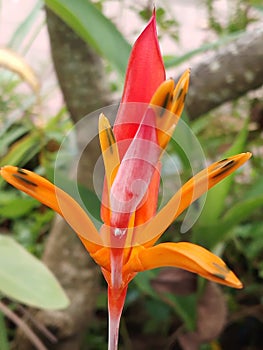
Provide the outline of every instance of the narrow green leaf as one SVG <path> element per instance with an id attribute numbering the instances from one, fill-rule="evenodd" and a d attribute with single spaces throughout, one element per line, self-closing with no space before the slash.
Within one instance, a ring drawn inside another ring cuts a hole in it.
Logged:
<path id="1" fill-rule="evenodd" d="M 263 194 L 259 194 L 259 195 L 252 198 L 249 198 L 237 203 L 228 210 L 225 214 L 220 220 L 220 224 L 218 221 L 214 224 L 208 224 L 204 226 L 199 226 L 195 229 L 194 236 L 194 240 L 200 244 L 205 246 L 209 249 L 213 250 L 219 243 L 222 243 L 230 238 L 232 233 L 233 228 L 242 222 L 246 221 L 255 211 L 263 206 Z"/>
<path id="2" fill-rule="evenodd" d="M 42 0 L 38 0 L 33 8 L 29 13 L 25 20 L 21 22 L 21 23 L 17 28 L 11 38 L 7 46 L 15 50 L 18 50 L 23 42 L 27 37 L 28 40 L 28 34 L 32 28 L 33 25 L 40 13 L 40 10 L 43 6 L 43 2 Z"/>
<path id="3" fill-rule="evenodd" d="M 252 215 L 255 210 L 263 206 L 263 194 L 258 194 L 257 196 L 250 198 L 247 199 L 237 203 L 228 210 L 223 217 L 222 222 L 225 225 L 229 225 L 227 226 L 232 227 L 234 226 L 238 223 L 247 219 Z"/>
<path id="4" fill-rule="evenodd" d="M 125 73 L 127 64 L 131 48 L 129 44 L 111 21 L 104 16 L 89 0 L 45 0 L 46 5 L 71 27 L 77 34 L 100 54 L 110 61 L 123 76 Z"/>
<path id="5" fill-rule="evenodd" d="M 135 278 L 134 277 L 134 282 L 139 290 L 144 294 L 149 296 L 155 299 L 159 299 L 158 295 L 154 289 L 152 288 L 151 281 L 155 276 L 156 278 L 156 269 L 155 271 L 151 270 L 147 271 L 143 271 L 142 273 L 137 274 Z"/>
<path id="6" fill-rule="evenodd" d="M 32 133 L 25 136 L 18 141 L 11 147 L 9 151 L 0 161 L 0 166 L 8 165 L 8 164 L 21 167 L 25 164 L 37 154 L 40 150 L 42 146 L 43 141 L 40 133 Z M 4 181 L 0 176 L 0 188 Z"/>
<path id="7" fill-rule="evenodd" d="M 195 313 L 196 309 L 197 295 L 183 296 L 185 297 L 176 296 L 170 293 L 163 293 L 159 294 L 152 288 L 151 280 L 155 277 L 158 270 L 149 270 L 138 274 L 134 279 L 134 282 L 139 290 L 143 293 L 157 300 L 161 300 L 167 304 L 173 307 L 173 309 L 179 316 L 184 322 L 188 330 L 193 330 L 196 322 L 196 317 Z"/>
<path id="8" fill-rule="evenodd" d="M 30 130 L 24 126 L 22 125 L 16 128 L 10 128 L 10 129 L 5 131 L 5 133 L 0 132 L 0 157 L 4 156 L 4 155 L 7 151 L 9 146 L 13 143 L 18 139 L 24 135 L 24 134 Z"/>
<path id="9" fill-rule="evenodd" d="M 263 193 L 263 179 L 260 173 L 259 172 L 259 177 L 255 180 L 253 184 L 252 183 L 250 187 L 247 192 L 246 190 L 245 197 L 247 199 L 251 199 L 257 197 L 258 197 L 258 195 Z"/>
<path id="10" fill-rule="evenodd" d="M 194 331 L 196 327 L 196 320 L 197 314 L 196 316 L 197 306 L 197 294 L 183 295 L 185 296 L 175 295 L 170 293 L 166 293 L 166 298 L 169 299 L 170 303 L 173 307 L 175 311 L 181 318 L 183 320 L 186 327 L 188 331 Z"/>
<path id="11" fill-rule="evenodd" d="M 0 291 L 8 297 L 30 306 L 46 309 L 61 309 L 65 308 L 69 305 L 69 301 L 63 290 L 54 276 L 43 263 L 29 253 L 13 239 L 4 235 L 0 235 Z"/>
<path id="12" fill-rule="evenodd" d="M 225 201 L 228 194 L 231 188 L 235 173 L 226 178 L 214 187 L 208 191 L 206 202 L 201 215 L 199 218 L 198 222 L 200 226 L 204 226 L 208 224 L 212 225 L 216 223 L 223 211 L 225 206 Z M 232 155 L 240 153 L 244 151 L 246 141 L 248 132 L 248 119 L 245 123 L 243 128 L 237 137 L 233 145 L 219 158 L 226 158 Z"/>

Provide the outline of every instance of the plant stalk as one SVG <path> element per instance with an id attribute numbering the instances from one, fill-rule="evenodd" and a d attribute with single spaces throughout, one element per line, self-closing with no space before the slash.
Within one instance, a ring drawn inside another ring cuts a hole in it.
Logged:
<path id="1" fill-rule="evenodd" d="M 120 320 L 125 300 L 127 291 L 127 285 L 123 288 L 111 288 L 109 285 L 108 290 L 108 303 L 109 319 L 109 323 L 108 327 L 109 331 L 108 340 L 108 350 L 117 350 L 118 348 L 118 342 L 119 332 Z"/>

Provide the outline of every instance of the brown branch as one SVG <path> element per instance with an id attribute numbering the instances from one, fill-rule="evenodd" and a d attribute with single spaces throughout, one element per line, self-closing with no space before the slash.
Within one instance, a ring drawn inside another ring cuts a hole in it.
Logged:
<path id="1" fill-rule="evenodd" d="M 222 48 L 192 68 L 191 75 L 191 81 L 189 93 L 187 98 L 186 109 L 191 119 L 194 119 L 227 101 L 233 100 L 245 94 L 250 91 L 261 87 L 263 83 L 263 25 L 251 31 L 249 31 L 242 36 Z"/>
<path id="2" fill-rule="evenodd" d="M 37 350 L 48 350 L 32 330 L 22 318 L 21 318 L 3 303 L 0 300 L 0 311 L 10 320 L 14 323 L 14 324 L 22 329 L 24 333 Z"/>

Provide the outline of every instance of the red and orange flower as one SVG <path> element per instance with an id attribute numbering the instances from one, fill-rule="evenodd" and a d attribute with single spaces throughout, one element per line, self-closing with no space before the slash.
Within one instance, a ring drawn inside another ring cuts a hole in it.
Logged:
<path id="1" fill-rule="evenodd" d="M 188 88 L 190 71 L 186 70 L 176 85 L 172 79 L 165 80 L 165 72 L 157 38 L 155 12 L 148 24 L 137 40 L 131 52 L 122 99 L 113 130 L 105 116 L 101 114 L 99 120 L 99 134 L 106 175 L 101 210 L 101 217 L 104 224 L 98 232 L 88 215 L 72 197 L 42 177 L 29 171 L 12 166 L 5 166 L 0 169 L 0 174 L 8 182 L 59 213 L 76 232 L 91 256 L 100 267 L 108 285 L 109 331 L 109 350 L 117 349 L 119 323 L 129 283 L 138 272 L 165 266 L 171 266 L 188 270 L 213 281 L 236 288 L 241 288 L 242 284 L 221 259 L 202 247 L 188 242 L 154 244 L 177 217 L 194 201 L 204 193 L 247 161 L 250 157 L 251 153 L 244 153 L 216 162 L 196 175 L 183 186 L 160 211 L 156 213 L 160 179 L 161 158 L 164 150 L 170 139 L 183 109 Z M 127 110 L 128 103 L 139 103 L 144 108 L 139 108 L 133 116 Z"/>

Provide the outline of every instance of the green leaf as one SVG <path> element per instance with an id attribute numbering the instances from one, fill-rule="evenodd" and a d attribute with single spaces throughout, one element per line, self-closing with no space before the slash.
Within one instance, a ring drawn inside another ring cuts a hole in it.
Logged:
<path id="1" fill-rule="evenodd" d="M 252 197 L 237 203 L 229 209 L 223 217 L 222 221 L 223 225 L 228 225 L 226 226 L 232 227 L 236 225 L 238 223 L 245 220 L 251 216 L 255 210 L 263 206 L 263 194 L 258 194 L 258 196 Z"/>
<path id="2" fill-rule="evenodd" d="M 157 268 L 156 270 L 152 270 L 146 271 L 140 273 L 134 278 L 134 282 L 139 290 L 144 294 L 153 298 L 157 300 L 161 300 L 172 307 L 173 309 L 179 316 L 184 322 L 188 330 L 193 330 L 196 322 L 196 309 L 197 295 L 191 295 L 182 297 L 174 295 L 170 293 L 163 293 L 159 294 L 152 288 L 151 280 L 155 277 L 158 272 Z"/>
<path id="3" fill-rule="evenodd" d="M 8 343 L 7 327 L 5 321 L 5 319 L 3 313 L 2 314 L 0 310 L 0 349 L 3 350 L 10 350 L 9 341 Z"/>
<path id="4" fill-rule="evenodd" d="M 151 281 L 155 276 L 156 278 L 157 270 L 150 270 L 148 271 L 144 271 L 136 275 L 136 276 L 133 281 L 136 285 L 139 290 L 144 294 L 149 296 L 155 299 L 159 299 L 159 297 L 158 295 L 152 287 L 151 282 Z"/>
<path id="5" fill-rule="evenodd" d="M 0 161 L 0 166 L 3 166 L 9 164 L 16 166 L 22 166 L 34 157 L 40 150 L 42 146 L 43 140 L 40 133 L 36 132 L 37 133 L 32 133 L 25 136 L 18 141 L 14 144 L 12 146 L 9 151 Z M 0 188 L 4 181 L 0 176 Z"/>
<path id="6" fill-rule="evenodd" d="M 166 293 L 166 297 L 170 302 L 169 304 L 173 306 L 173 307 L 176 312 L 181 318 L 183 320 L 186 327 L 188 331 L 194 331 L 196 327 L 196 323 L 197 299 L 197 294 L 193 294 L 181 296 L 179 295 L 174 295 L 170 293 Z"/>
<path id="7" fill-rule="evenodd" d="M 13 143 L 18 139 L 24 135 L 25 133 L 29 131 L 25 126 L 21 125 L 21 126 L 15 128 L 11 128 L 3 133 L 1 129 L 0 134 L 0 157 L 4 156 L 4 155 L 7 151 L 9 146 Z"/>
<path id="8" fill-rule="evenodd" d="M 28 34 L 32 28 L 33 25 L 40 13 L 40 11 L 43 6 L 43 2 L 42 0 L 38 0 L 33 8 L 25 19 L 17 28 L 12 36 L 10 42 L 9 40 L 8 47 L 9 47 L 15 50 L 18 50 L 21 45 L 21 43 L 27 38 L 28 40 Z"/>
<path id="9" fill-rule="evenodd" d="M 101 55 L 111 62 L 122 75 L 124 75 L 126 70 L 128 60 L 131 48 L 130 44 L 128 43 L 110 20 L 106 18 L 92 2 L 88 0 L 45 0 L 46 5 L 73 29 L 78 35 Z"/>
<path id="10" fill-rule="evenodd" d="M 200 216 L 198 222 L 201 226 L 216 224 L 225 207 L 225 202 L 226 198 L 230 192 L 234 177 L 234 173 L 226 178 L 214 187 L 208 191 L 206 202 L 201 215 Z M 220 158 L 226 158 L 232 155 L 240 153 L 244 151 L 244 147 L 246 142 L 248 131 L 248 119 L 245 123 L 243 128 L 236 139 L 234 143 Z"/>
<path id="11" fill-rule="evenodd" d="M 220 220 L 220 223 L 218 222 L 214 224 L 208 224 L 204 226 L 199 226 L 195 229 L 194 234 L 194 240 L 200 244 L 205 246 L 210 249 L 214 249 L 214 247 L 221 242 L 221 243 L 229 239 L 233 233 L 233 228 L 242 222 L 247 220 L 254 212 L 256 210 L 263 206 L 263 194 L 259 194 L 259 195 L 252 198 L 248 198 L 242 201 L 237 203 L 230 208 Z"/>
<path id="12" fill-rule="evenodd" d="M 248 191 L 246 191 L 245 196 L 246 199 L 251 199 L 255 197 L 258 197 L 258 195 L 263 193 L 263 179 L 261 175 L 260 173 L 260 176 L 252 182 L 255 182 L 252 184 L 251 185 Z"/>
<path id="13" fill-rule="evenodd" d="M 0 191 L 0 218 L 3 217 L 7 219 L 15 219 L 23 216 L 27 214 L 32 211 L 32 209 L 37 207 L 41 204 L 40 203 L 34 199 L 29 197 L 24 197 L 24 198 L 20 196 L 16 193 L 11 192 L 5 193 L 7 192 Z"/>
<path id="14" fill-rule="evenodd" d="M 29 253 L 13 239 L 4 235 L 0 235 L 0 291 L 8 297 L 30 306 L 46 309 L 61 309 L 65 308 L 69 305 L 69 301 L 65 293 L 54 276 L 43 263 Z"/>

